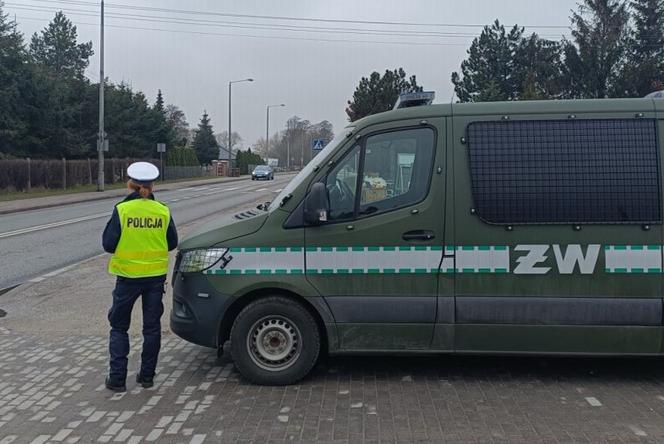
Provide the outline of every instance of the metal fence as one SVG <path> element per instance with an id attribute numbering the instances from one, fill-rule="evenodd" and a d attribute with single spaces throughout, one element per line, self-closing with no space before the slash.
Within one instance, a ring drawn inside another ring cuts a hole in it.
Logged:
<path id="1" fill-rule="evenodd" d="M 36 160 L 27 158 L 21 159 L 0 160 L 0 192 L 23 191 L 29 191 L 33 189 L 65 189 L 79 186 L 96 184 L 98 171 L 98 163 L 96 159 L 71 160 L 61 159 Z M 126 170 L 131 163 L 139 160 L 150 161 L 159 167 L 160 163 L 158 159 L 105 159 L 104 166 L 105 184 L 121 183 L 127 181 Z M 214 175 L 213 168 L 205 166 L 166 166 L 163 179 L 172 180 L 201 177 Z"/>

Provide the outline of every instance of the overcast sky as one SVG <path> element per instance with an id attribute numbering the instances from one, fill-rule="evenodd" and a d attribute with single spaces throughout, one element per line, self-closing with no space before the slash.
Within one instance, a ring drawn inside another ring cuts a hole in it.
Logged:
<path id="1" fill-rule="evenodd" d="M 526 30 L 556 39 L 568 32 L 570 10 L 576 7 L 576 0 L 398 0 L 299 0 L 295 1 L 259 0 L 226 1 L 202 0 L 112 0 L 106 3 L 106 75 L 114 82 L 127 82 L 136 90 L 144 91 L 152 104 L 158 89 L 162 90 L 166 101 L 177 105 L 185 112 L 191 127 L 195 127 L 204 109 L 209 113 L 216 133 L 228 128 L 228 81 L 254 77 L 254 83 L 233 84 L 232 129 L 241 135 L 249 146 L 265 135 L 266 104 L 286 103 L 286 108 L 273 108 L 270 112 L 270 133 L 283 128 L 288 117 L 296 115 L 314 122 L 329 120 L 337 131 L 347 124 L 345 107 L 360 79 L 374 71 L 403 67 L 408 74 L 415 74 L 423 88 L 436 91 L 436 102 L 450 102 L 453 92 L 450 76 L 464 58 L 474 35 L 478 35 L 483 25 L 498 19 L 506 25 L 538 26 Z M 15 16 L 27 41 L 32 33 L 45 27 L 57 9 L 62 9 L 77 26 L 80 40 L 93 42 L 95 52 L 87 74 L 96 82 L 98 78 L 99 19 L 92 14 L 100 2 L 91 0 L 5 0 L 5 12 Z M 356 23 L 350 21 L 415 23 L 419 25 Z M 232 15 L 269 16 L 273 18 L 239 17 Z M 164 9 L 187 10 L 188 14 Z"/>

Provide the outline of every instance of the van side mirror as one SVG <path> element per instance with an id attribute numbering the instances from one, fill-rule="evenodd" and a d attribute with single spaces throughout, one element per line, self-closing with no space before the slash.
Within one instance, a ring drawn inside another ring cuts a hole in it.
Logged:
<path id="1" fill-rule="evenodd" d="M 329 206 L 327 191 L 324 183 L 318 182 L 312 186 L 305 200 L 304 211 L 304 219 L 307 224 L 318 225 L 328 220 Z"/>

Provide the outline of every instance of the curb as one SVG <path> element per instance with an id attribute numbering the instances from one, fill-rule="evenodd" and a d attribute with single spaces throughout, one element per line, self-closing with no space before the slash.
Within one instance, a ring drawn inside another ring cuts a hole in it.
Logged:
<path id="1" fill-rule="evenodd" d="M 15 213 L 40 209 L 50 208 L 64 205 L 95 201 L 120 197 L 126 194 L 126 189 L 116 189 L 118 191 L 122 191 L 122 193 L 118 192 L 117 195 L 101 194 L 97 196 L 87 196 L 65 202 L 58 202 L 38 204 L 22 208 L 0 210 L 0 215 Z M 204 186 L 209 184 L 226 183 L 231 183 L 246 180 L 246 176 L 241 178 L 221 179 L 216 180 L 212 179 L 206 182 L 193 185 L 187 185 L 190 187 Z M 176 189 L 177 185 L 185 185 L 186 187 L 187 182 L 175 182 L 177 183 L 164 184 L 164 188 L 161 187 L 157 190 L 169 191 L 173 189 Z"/>

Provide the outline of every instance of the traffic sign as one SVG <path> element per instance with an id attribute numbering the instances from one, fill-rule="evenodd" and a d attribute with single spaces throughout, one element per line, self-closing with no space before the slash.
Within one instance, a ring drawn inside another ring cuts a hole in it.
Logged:
<path id="1" fill-rule="evenodd" d="M 104 139 L 103 142 L 97 141 L 97 151 L 100 151 L 100 146 L 102 151 L 107 152 L 109 151 L 109 141 L 108 139 Z"/>
<path id="2" fill-rule="evenodd" d="M 313 139 L 312 142 L 312 149 L 315 150 L 322 150 L 326 144 L 327 142 L 323 139 Z"/>
<path id="3" fill-rule="evenodd" d="M 164 143 L 157 143 L 157 152 L 162 153 L 166 152 L 166 144 Z"/>

